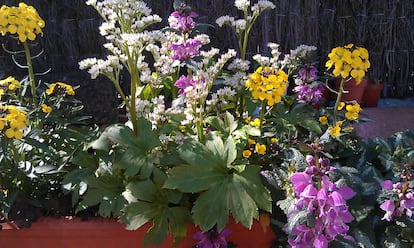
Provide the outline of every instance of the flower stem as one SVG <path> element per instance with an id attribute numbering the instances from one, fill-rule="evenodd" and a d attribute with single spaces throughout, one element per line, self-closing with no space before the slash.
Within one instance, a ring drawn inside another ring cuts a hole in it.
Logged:
<path id="1" fill-rule="evenodd" d="M 334 108 L 334 120 L 336 124 L 337 113 L 338 111 L 338 107 L 340 103 L 343 93 L 343 89 L 345 81 L 344 77 L 343 79 L 342 77 L 341 80 L 338 91 L 337 96 L 337 97 Z"/>
<path id="2" fill-rule="evenodd" d="M 24 49 L 25 53 L 29 76 L 29 80 L 31 91 L 33 102 L 33 103 L 36 108 L 38 104 L 37 100 L 37 97 L 35 81 L 33 67 L 30 51 L 28 46 L 27 42 L 23 42 Z"/>
<path id="3" fill-rule="evenodd" d="M 260 124 L 259 128 L 260 132 L 260 137 L 264 136 L 263 135 L 263 124 L 265 115 L 266 107 L 266 100 L 263 100 L 261 105 L 260 116 Z"/>

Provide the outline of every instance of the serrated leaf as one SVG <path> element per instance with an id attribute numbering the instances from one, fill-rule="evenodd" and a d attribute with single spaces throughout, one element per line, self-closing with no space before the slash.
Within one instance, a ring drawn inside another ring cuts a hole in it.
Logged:
<path id="1" fill-rule="evenodd" d="M 154 205 L 150 203 L 144 202 L 135 202 L 128 205 L 124 208 L 124 218 L 126 221 L 126 228 L 129 230 L 135 230 L 139 228 L 146 223 L 152 220 L 157 214 L 157 208 L 154 208 Z"/>
<path id="2" fill-rule="evenodd" d="M 227 184 L 218 184 L 213 187 L 207 191 L 202 193 L 196 200 L 192 209 L 194 223 L 200 226 L 201 231 L 208 231 L 216 225 L 219 230 L 222 230 L 228 222 L 229 209 L 227 201 L 227 195 L 229 194 Z"/>
<path id="3" fill-rule="evenodd" d="M 250 229 L 253 222 L 253 218 L 258 219 L 258 215 L 259 215 L 257 206 L 254 200 L 250 196 L 243 188 L 241 185 L 234 181 L 228 184 L 228 199 L 229 207 L 231 211 L 233 218 L 238 222 L 239 222 L 246 227 Z"/>
<path id="4" fill-rule="evenodd" d="M 155 201 L 155 197 L 157 191 L 155 186 L 151 180 L 145 180 L 143 181 L 133 181 L 127 184 L 125 190 L 130 192 L 133 196 L 140 200 L 151 202 Z"/>
<path id="5" fill-rule="evenodd" d="M 192 139 L 186 139 L 183 143 L 178 149 L 179 157 L 189 164 L 194 166 L 203 167 L 220 167 L 220 166 L 224 167 L 227 165 L 221 159 L 216 157 L 205 145 Z"/>

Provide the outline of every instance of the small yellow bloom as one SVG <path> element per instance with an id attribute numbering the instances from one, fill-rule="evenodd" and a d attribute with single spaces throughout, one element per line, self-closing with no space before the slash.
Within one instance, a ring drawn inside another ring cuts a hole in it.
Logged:
<path id="1" fill-rule="evenodd" d="M 323 125 L 327 125 L 328 120 L 327 116 L 324 115 L 324 116 L 319 117 L 319 122 Z"/>
<path id="2" fill-rule="evenodd" d="M 23 133 L 22 132 L 19 128 L 15 127 L 12 127 L 10 128 L 5 131 L 5 134 L 8 138 L 12 139 L 11 138 L 21 139 L 23 137 Z"/>
<path id="3" fill-rule="evenodd" d="M 249 158 L 251 156 L 252 152 L 249 150 L 243 150 L 242 154 L 244 158 Z"/>
<path id="4" fill-rule="evenodd" d="M 274 138 L 276 137 L 272 138 L 271 139 L 271 143 L 277 143 L 279 141 L 278 138 Z"/>
<path id="5" fill-rule="evenodd" d="M 258 143 L 256 143 L 255 148 L 255 150 L 258 154 L 263 155 L 266 153 L 266 145 Z"/>
<path id="6" fill-rule="evenodd" d="M 260 119 L 259 118 L 255 118 L 252 122 L 250 122 L 251 125 L 256 127 L 260 127 L 261 123 Z"/>
<path id="7" fill-rule="evenodd" d="M 329 133 L 331 136 L 332 137 L 338 137 L 340 135 L 341 127 L 337 125 L 333 126 L 334 127 L 330 126 L 329 129 L 328 127 Z"/>
<path id="8" fill-rule="evenodd" d="M 72 86 L 61 82 L 57 82 L 49 85 L 49 88 L 44 92 L 48 95 L 54 94 L 61 95 L 76 95 Z"/>
<path id="9" fill-rule="evenodd" d="M 257 144 L 256 143 L 256 141 L 252 139 L 249 138 L 248 140 L 248 144 L 251 145 Z"/>
<path id="10" fill-rule="evenodd" d="M 346 110 L 345 117 L 349 120 L 357 120 L 359 117 L 359 112 L 362 110 L 360 106 L 357 102 L 354 103 L 346 106 Z"/>
<path id="11" fill-rule="evenodd" d="M 343 109 L 345 105 L 345 103 L 344 102 L 340 102 L 338 106 L 338 109 L 339 111 Z"/>
<path id="12" fill-rule="evenodd" d="M 43 104 L 42 103 L 41 108 L 44 113 L 50 113 L 52 111 L 52 107 L 49 106 L 45 104 Z"/>

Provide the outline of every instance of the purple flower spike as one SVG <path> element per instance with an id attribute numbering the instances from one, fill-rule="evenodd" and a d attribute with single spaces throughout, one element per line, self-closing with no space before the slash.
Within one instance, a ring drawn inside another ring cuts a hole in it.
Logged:
<path id="1" fill-rule="evenodd" d="M 170 16 L 168 20 L 171 27 L 178 30 L 182 33 L 187 33 L 189 32 L 197 26 L 196 22 L 194 22 L 193 18 L 195 18 L 199 15 L 195 12 L 191 11 L 190 13 L 182 12 L 174 11 Z"/>
<path id="2" fill-rule="evenodd" d="M 315 239 L 313 243 L 313 246 L 316 248 L 327 248 L 328 246 L 328 241 L 324 235 L 320 234 L 315 238 Z"/>
<path id="3" fill-rule="evenodd" d="M 391 190 L 393 189 L 393 185 L 392 181 L 388 180 L 386 180 L 382 182 L 381 185 L 382 189 L 385 190 Z"/>
<path id="4" fill-rule="evenodd" d="M 179 90 L 178 93 L 182 95 L 185 95 L 185 89 L 190 86 L 194 86 L 195 83 L 194 80 L 191 79 L 191 77 L 182 75 L 173 85 L 180 89 Z"/>
<path id="5" fill-rule="evenodd" d="M 317 73 L 318 71 L 316 67 L 312 66 L 310 66 L 310 67 L 299 70 L 298 74 L 301 80 L 306 83 L 312 82 L 318 79 Z"/>
<path id="6" fill-rule="evenodd" d="M 201 41 L 192 39 L 190 40 L 189 40 L 185 43 L 174 43 L 170 45 L 170 49 L 174 50 L 174 54 L 172 55 L 172 59 L 181 61 L 181 62 L 193 57 L 194 57 L 199 55 L 199 48 L 202 44 Z"/>
<path id="7" fill-rule="evenodd" d="M 195 239 L 200 241 L 196 244 L 196 248 L 227 248 L 227 243 L 226 239 L 231 233 L 232 232 L 228 229 L 224 229 L 219 233 L 218 234 L 215 228 L 207 232 L 198 232 L 192 237 Z"/>
<path id="8" fill-rule="evenodd" d="M 381 204 L 380 207 L 382 210 L 386 211 L 386 212 L 382 219 L 383 221 L 384 219 L 390 222 L 392 221 L 392 218 L 395 208 L 394 202 L 391 200 L 387 200 Z"/>

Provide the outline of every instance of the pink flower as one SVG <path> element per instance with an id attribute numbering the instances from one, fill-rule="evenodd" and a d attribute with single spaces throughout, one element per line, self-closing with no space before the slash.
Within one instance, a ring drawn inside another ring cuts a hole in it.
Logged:
<path id="1" fill-rule="evenodd" d="M 392 221 L 392 218 L 395 208 L 394 202 L 391 200 L 385 200 L 380 206 L 380 208 L 386 212 L 382 219 L 383 221 L 384 219 L 387 220 L 388 222 Z"/>
<path id="2" fill-rule="evenodd" d="M 195 82 L 196 81 L 192 80 L 190 76 L 186 76 L 182 75 L 174 84 L 177 88 L 179 88 L 178 94 L 185 95 L 185 89 L 190 86 L 194 86 Z"/>
<path id="3" fill-rule="evenodd" d="M 197 13 L 192 11 L 188 13 L 184 11 L 180 12 L 178 11 L 174 11 L 170 16 L 169 21 L 170 27 L 171 27 L 178 30 L 182 33 L 187 33 L 191 31 L 191 30 L 197 26 L 196 22 L 194 22 L 193 18 L 195 18 L 199 15 Z"/>
<path id="4" fill-rule="evenodd" d="M 216 229 L 214 227 L 213 229 L 207 232 L 198 232 L 193 235 L 194 239 L 199 240 L 199 241 L 195 247 L 198 248 L 227 248 L 227 243 L 226 239 L 231 233 L 232 232 L 228 229 L 224 229 L 218 233 Z"/>
<path id="5" fill-rule="evenodd" d="M 184 43 L 174 43 L 170 45 L 170 49 L 174 50 L 174 55 L 173 53 L 172 59 L 181 61 L 181 62 L 193 57 L 200 55 L 199 54 L 199 48 L 201 45 L 201 41 L 191 39 Z"/>

